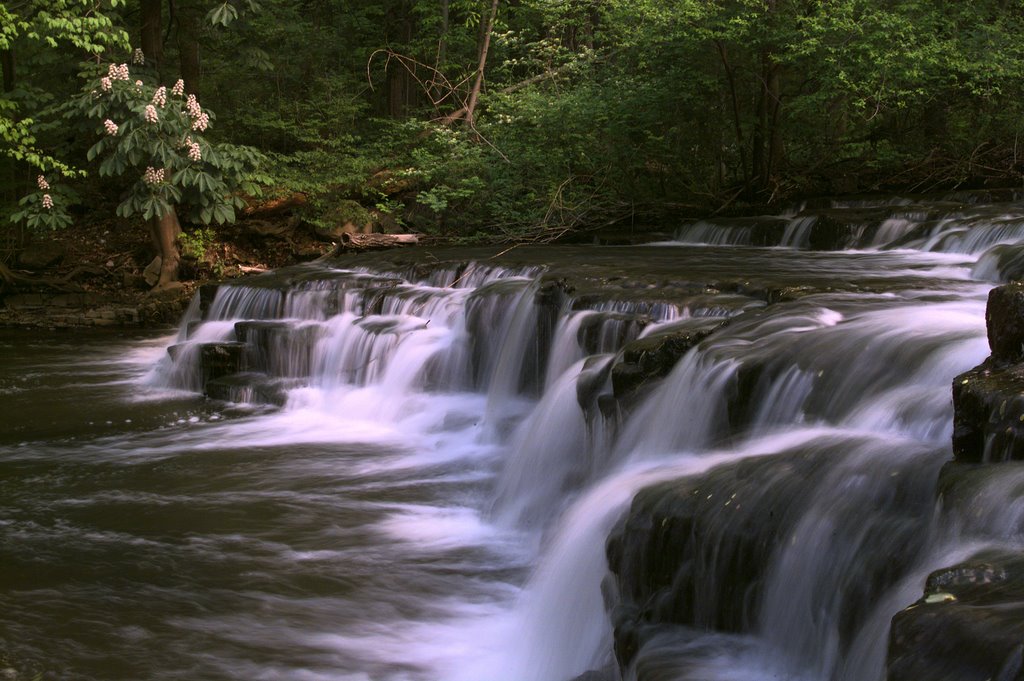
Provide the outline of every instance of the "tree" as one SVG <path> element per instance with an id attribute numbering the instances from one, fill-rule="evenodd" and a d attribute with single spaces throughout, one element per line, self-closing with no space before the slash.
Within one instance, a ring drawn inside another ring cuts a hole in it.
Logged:
<path id="1" fill-rule="evenodd" d="M 110 64 L 105 76 L 90 80 L 77 103 L 78 112 L 103 123 L 96 129 L 101 138 L 88 151 L 89 160 L 100 159 L 99 175 L 127 177 L 130 182 L 127 195 L 117 208 L 118 215 L 125 217 L 139 215 L 147 222 L 161 258 L 160 276 L 155 288 L 166 287 L 176 280 L 180 258 L 176 240 L 180 233 L 179 212 L 187 219 L 204 224 L 234 222 L 236 209 L 246 204 L 238 192 L 258 195 L 260 176 L 256 173 L 264 157 L 253 148 L 209 141 L 205 136 L 213 120 L 213 113 L 203 109 L 194 95 L 185 95 L 185 83 L 180 79 L 170 88 L 132 78 L 127 64 Z"/>

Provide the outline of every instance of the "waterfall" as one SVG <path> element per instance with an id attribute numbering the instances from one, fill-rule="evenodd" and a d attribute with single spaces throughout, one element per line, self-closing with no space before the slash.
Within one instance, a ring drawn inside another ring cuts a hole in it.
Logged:
<path id="1" fill-rule="evenodd" d="M 190 311 L 171 350 L 147 379 L 152 386 L 271 406 L 240 425 L 227 425 L 238 447 L 289 442 L 373 448 L 366 458 L 346 462 L 347 473 L 372 480 L 356 499 L 387 489 L 358 512 L 383 514 L 366 534 L 400 542 L 414 566 L 398 561 L 424 593 L 404 596 L 377 621 L 331 643 L 348 656 L 367 640 L 383 652 L 359 663 L 372 678 L 537 680 L 632 679 L 878 681 L 883 674 L 888 619 L 915 599 L 929 570 L 972 555 L 981 545 L 1005 547 L 1021 540 L 1017 483 L 985 481 L 985 503 L 976 508 L 945 507 L 935 498 L 938 473 L 950 455 L 950 380 L 988 355 L 984 328 L 985 278 L 1001 277 L 1009 260 L 992 258 L 1024 239 L 1024 217 L 1015 205 L 959 205 L 953 210 L 903 198 L 800 206 L 787 216 L 708 219 L 681 227 L 676 244 L 584 252 L 580 262 L 558 264 L 559 248 L 520 249 L 507 263 L 424 267 L 327 261 L 226 285 Z M 1011 509 L 1009 518 L 987 505 L 992 497 Z M 429 490 L 428 500 L 407 501 L 411 489 Z M 438 584 L 453 573 L 459 588 Z"/>

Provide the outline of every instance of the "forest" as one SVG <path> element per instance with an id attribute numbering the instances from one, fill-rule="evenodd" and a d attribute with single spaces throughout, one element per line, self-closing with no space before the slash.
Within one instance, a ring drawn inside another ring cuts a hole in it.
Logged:
<path id="1" fill-rule="evenodd" d="M 178 226 L 230 222 L 251 197 L 301 197 L 302 218 L 312 225 L 352 222 L 469 240 L 546 242 L 589 228 L 626 223 L 636 225 L 722 211 L 741 213 L 807 196 L 888 191 L 917 192 L 1020 184 L 1020 135 L 1024 125 L 1024 0 L 580 0 L 226 0 L 24 0 L 0 3 L 3 91 L 0 95 L 0 212 L 7 256 L 22 233 L 72 227 L 82 216 L 117 215 L 151 225 L 173 242 Z"/>

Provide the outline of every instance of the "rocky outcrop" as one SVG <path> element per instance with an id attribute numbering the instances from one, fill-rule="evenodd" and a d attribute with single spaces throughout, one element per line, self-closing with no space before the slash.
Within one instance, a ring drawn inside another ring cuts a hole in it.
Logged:
<path id="1" fill-rule="evenodd" d="M 222 342 L 190 343 L 176 344 L 168 347 L 167 351 L 172 360 L 177 362 L 184 361 L 186 357 L 194 357 L 198 368 L 198 387 L 205 392 L 207 385 L 212 381 L 240 372 L 243 368 L 243 354 L 246 347 L 245 343 L 229 341 Z"/>

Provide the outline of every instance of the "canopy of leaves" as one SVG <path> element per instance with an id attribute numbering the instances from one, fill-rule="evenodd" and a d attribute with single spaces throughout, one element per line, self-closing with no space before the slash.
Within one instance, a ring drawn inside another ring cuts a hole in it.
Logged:
<path id="1" fill-rule="evenodd" d="M 487 237 L 545 238 L 627 217 L 655 219 L 743 202 L 760 203 L 823 192 L 931 189 L 1021 181 L 1018 150 L 1024 115 L 1024 0 L 980 0 L 970 3 L 937 3 L 924 0 L 521 0 L 499 3 L 488 51 L 479 106 L 470 126 L 457 116 L 469 100 L 490 15 L 491 0 L 177 0 L 160 4 L 163 57 L 154 76 L 167 83 L 182 74 L 218 113 L 218 132 L 224 140 L 259 148 L 271 158 L 270 179 L 283 190 L 306 192 L 314 212 L 347 198 L 417 229 Z M 30 166 L 69 169 L 83 157 L 54 112 L 69 95 L 66 75 L 85 57 L 114 49 L 127 56 L 126 35 L 137 31 L 138 12 L 116 0 L 0 3 L 0 49 L 16 53 L 20 70 L 12 91 L 0 98 L 0 144 L 12 169 Z M 207 172 L 174 170 L 180 189 L 206 182 Z M 134 208 L 143 214 L 174 199 L 170 194 Z M 215 220 L 226 215 L 208 205 L 193 218 Z M 22 170 L 21 183 L 27 187 L 34 176 Z"/>

